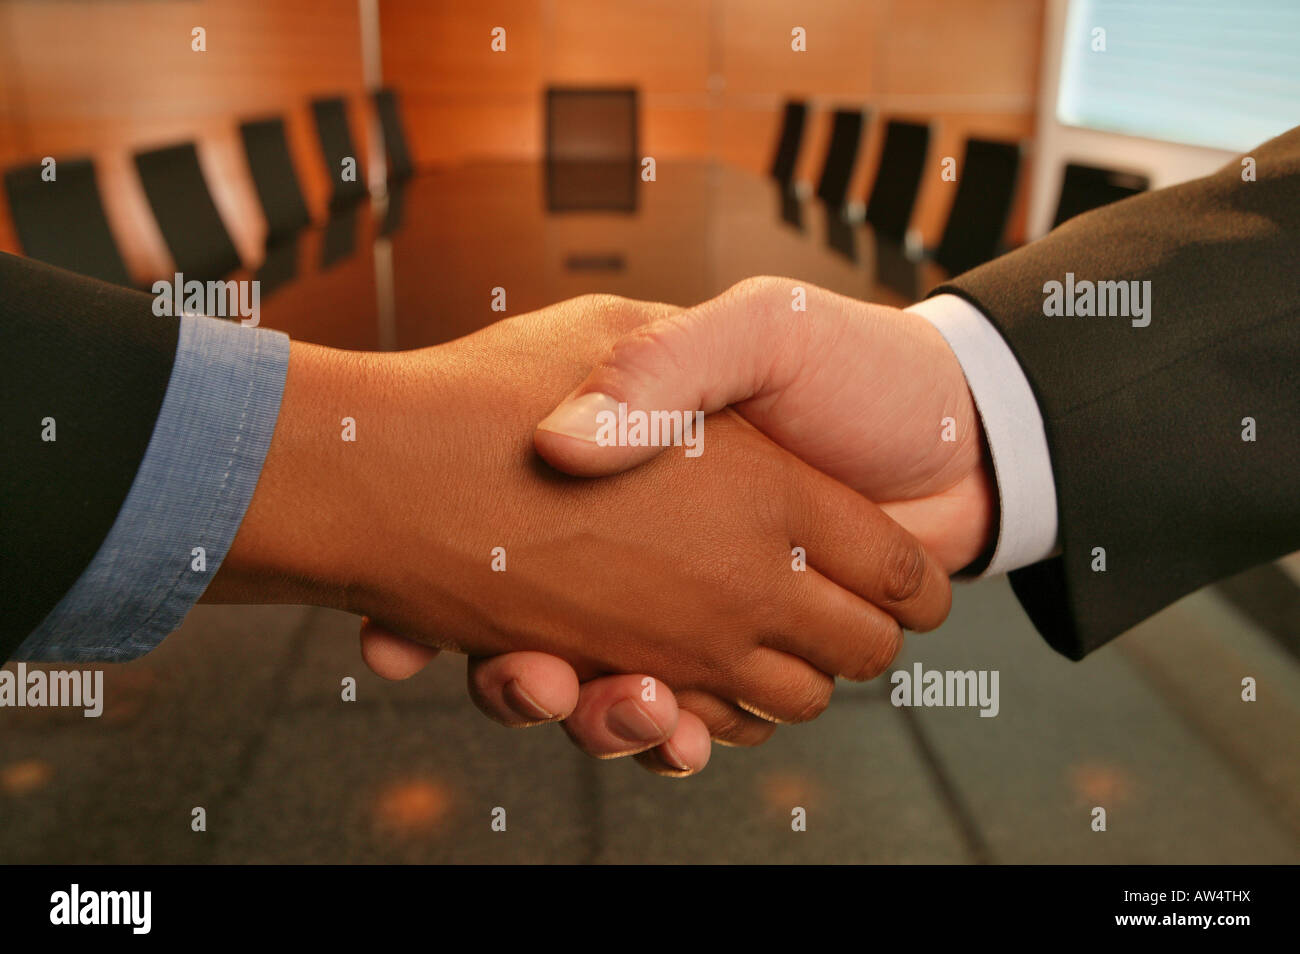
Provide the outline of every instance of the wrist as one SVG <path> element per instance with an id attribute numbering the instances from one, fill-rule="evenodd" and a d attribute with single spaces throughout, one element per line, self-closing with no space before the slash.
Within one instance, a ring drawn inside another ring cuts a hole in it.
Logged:
<path id="1" fill-rule="evenodd" d="M 382 421 L 383 355 L 350 352 L 293 342 L 280 412 L 257 487 L 223 564 L 202 598 L 206 602 L 305 603 L 355 611 L 367 604 L 375 583 L 366 572 L 373 562 L 366 550 L 382 534 L 374 474 L 385 473 Z"/>

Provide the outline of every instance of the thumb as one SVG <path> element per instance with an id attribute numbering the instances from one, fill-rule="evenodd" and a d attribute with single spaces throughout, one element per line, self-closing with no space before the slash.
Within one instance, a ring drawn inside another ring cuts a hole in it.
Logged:
<path id="1" fill-rule="evenodd" d="M 582 477 L 617 473 L 649 460 L 669 446 L 682 446 L 688 456 L 698 456 L 703 450 L 702 416 L 766 393 L 780 380 L 775 366 L 788 360 L 799 323 L 788 320 L 789 280 L 750 278 L 708 302 L 637 328 L 618 340 L 600 364 L 536 429 L 533 442 L 539 454 L 556 469 Z"/>

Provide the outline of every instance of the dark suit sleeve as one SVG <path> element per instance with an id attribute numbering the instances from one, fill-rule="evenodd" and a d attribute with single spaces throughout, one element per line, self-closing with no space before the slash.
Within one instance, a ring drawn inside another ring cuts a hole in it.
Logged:
<path id="1" fill-rule="evenodd" d="M 1010 574 L 1014 591 L 1039 630 L 1056 649 L 1076 660 L 1192 590 L 1300 547 L 1300 135 L 1297 128 L 1253 150 L 1256 181 L 1243 181 L 1240 158 L 1211 176 L 1130 199 L 1075 217 L 1039 241 L 955 278 L 932 293 L 957 293 L 978 307 L 999 329 L 1020 362 L 1042 412 L 1057 490 L 1061 555 Z M 1079 281 L 1151 281 L 1150 325 L 1139 328 L 1123 317 L 1046 317 L 1044 283 L 1064 282 L 1068 271 Z M 1105 548 L 1105 570 L 1094 570 L 1094 548 Z M 1255 421 L 1256 440 L 1243 440 L 1247 417 Z"/>
<path id="2" fill-rule="evenodd" d="M 0 535 L 0 590 L 6 595 L 0 626 L 0 661 L 4 661 L 42 620 L 87 567 L 111 527 L 144 456 L 170 379 L 178 338 L 178 320 L 153 315 L 151 296 L 97 281 L 33 261 L 0 253 L 0 349 L 5 367 L 4 429 L 5 453 L 0 475 L 4 504 Z M 43 440 L 46 418 L 53 419 L 55 441 Z"/>

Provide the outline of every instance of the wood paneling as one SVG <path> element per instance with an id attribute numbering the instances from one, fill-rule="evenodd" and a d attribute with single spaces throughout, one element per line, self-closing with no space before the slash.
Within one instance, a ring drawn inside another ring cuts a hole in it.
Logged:
<path id="1" fill-rule="evenodd" d="M 477 157 L 536 157 L 541 136 L 540 113 L 543 42 L 542 4 L 536 0 L 484 0 L 469 5 L 421 0 L 380 0 L 381 58 L 385 80 L 400 91 L 400 106 L 415 161 L 426 164 Z M 506 51 L 491 51 L 492 30 L 498 26 L 505 30 Z"/>
<path id="2" fill-rule="evenodd" d="M 928 244 L 938 241 L 952 192 L 938 177 L 939 156 L 961 156 L 961 143 L 967 135 L 1026 138 L 1033 134 L 1043 0 L 811 0 L 797 5 L 781 0 L 491 0 L 466 6 L 422 0 L 380 0 L 384 79 L 401 90 L 415 156 L 425 164 L 486 157 L 537 158 L 542 148 L 541 90 L 549 83 L 635 84 L 642 92 L 641 150 L 659 158 L 714 156 L 760 173 L 766 169 L 776 138 L 782 103 L 788 95 L 809 98 L 815 109 L 799 164 L 799 177 L 811 182 L 819 172 L 829 130 L 830 109 L 866 105 L 873 113 L 850 194 L 864 198 L 878 153 L 881 116 L 894 115 L 932 119 L 938 132 L 913 223 Z M 507 53 L 490 52 L 492 27 L 507 28 Z M 791 51 L 791 29 L 805 28 L 808 52 Z"/>
<path id="3" fill-rule="evenodd" d="M 954 101 L 966 100 L 992 102 L 994 97 L 1004 98 L 1009 108 L 1019 110 L 1036 103 L 1037 79 L 1043 10 L 1041 0 L 971 0 L 955 3 L 950 0 L 901 0 L 889 4 L 888 19 L 878 40 L 879 92 L 886 95 L 932 96 Z"/>
<path id="4" fill-rule="evenodd" d="M 630 4 L 607 0 L 559 0 L 546 5 L 553 11 L 547 19 L 548 35 L 543 60 L 547 82 L 588 84 L 615 83 L 635 83 L 656 94 L 706 94 L 710 75 L 711 19 L 712 0 L 644 0 Z"/>
<path id="5" fill-rule="evenodd" d="M 822 0 L 798 4 L 769 0 L 717 0 L 720 7 L 719 36 L 727 94 L 734 95 L 866 96 L 877 89 L 878 63 L 886 37 L 891 30 L 889 3 L 884 0 Z M 806 39 L 806 52 L 797 52 L 791 49 L 792 28 L 803 27 Z"/>

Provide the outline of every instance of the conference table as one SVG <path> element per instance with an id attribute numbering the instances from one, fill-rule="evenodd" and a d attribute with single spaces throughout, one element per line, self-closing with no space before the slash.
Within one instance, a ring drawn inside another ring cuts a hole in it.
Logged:
<path id="1" fill-rule="evenodd" d="M 257 276 L 262 282 L 262 324 L 315 343 L 358 349 L 407 349 L 449 341 L 498 320 L 583 294 L 598 292 L 688 306 L 710 298 L 745 277 L 764 274 L 784 275 L 854 297 L 902 306 L 913 302 L 942 277 L 937 265 L 909 259 L 897 244 L 876 240 L 870 229 L 747 171 L 706 161 L 659 162 L 654 181 L 642 181 L 635 169 L 580 165 L 558 168 L 535 162 L 490 162 L 435 169 L 408 181 L 382 203 L 348 208 L 287 245 L 272 249 Z"/>

